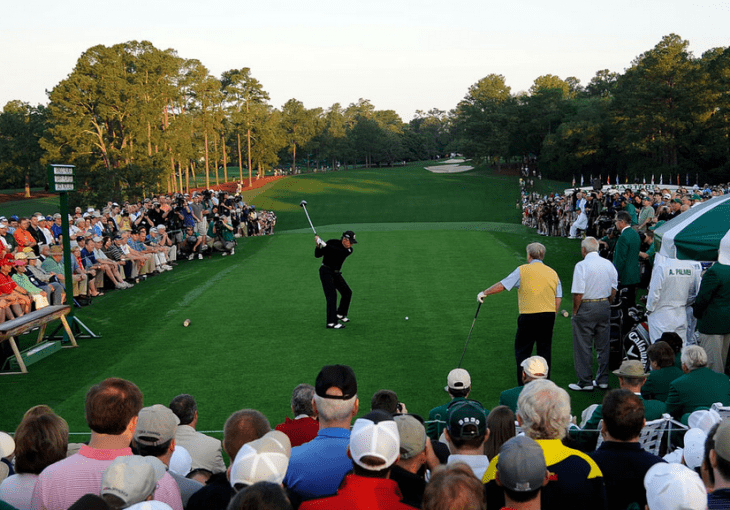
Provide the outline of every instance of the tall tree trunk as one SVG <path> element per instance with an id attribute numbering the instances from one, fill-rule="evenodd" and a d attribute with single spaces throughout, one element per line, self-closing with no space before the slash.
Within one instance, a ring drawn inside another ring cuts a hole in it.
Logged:
<path id="1" fill-rule="evenodd" d="M 227 169 L 226 149 L 225 138 L 226 137 L 222 136 L 222 156 L 223 160 L 224 178 L 224 182 L 228 182 Z"/>
<path id="2" fill-rule="evenodd" d="M 251 144 L 250 129 L 251 128 L 247 129 L 247 140 L 248 162 L 249 183 L 249 187 L 253 186 L 252 185 L 252 173 L 251 150 Z"/>
<path id="3" fill-rule="evenodd" d="M 240 136 L 240 132 L 237 132 L 237 136 L 238 158 L 239 165 L 240 183 L 243 184 L 242 160 L 241 143 Z"/>
<path id="4" fill-rule="evenodd" d="M 30 176 L 29 172 L 25 172 L 25 192 L 24 197 L 27 198 L 31 198 L 30 189 Z"/>
<path id="5" fill-rule="evenodd" d="M 209 166 L 209 161 L 208 138 L 208 133 L 207 128 L 204 131 L 204 136 L 205 158 L 205 175 L 206 189 L 210 189 Z"/>
<path id="6" fill-rule="evenodd" d="M 189 163 L 187 167 L 186 166 L 185 179 L 186 186 L 185 187 L 187 192 L 189 193 L 190 189 L 190 173 L 192 170 L 192 163 Z M 194 173 L 193 176 L 194 178 Z"/>
<path id="7" fill-rule="evenodd" d="M 179 185 L 179 191 L 180 193 L 184 193 L 183 180 L 183 168 L 182 161 L 179 161 L 178 164 Z"/>
<path id="8" fill-rule="evenodd" d="M 151 131 L 151 124 L 148 120 L 147 124 L 148 144 L 148 156 L 150 157 L 152 156 L 152 152 Z"/>
<path id="9" fill-rule="evenodd" d="M 217 137 L 214 137 L 214 154 L 216 155 L 214 163 L 215 163 L 215 177 L 216 187 L 219 187 L 219 178 L 217 154 Z"/>
<path id="10" fill-rule="evenodd" d="M 295 174 L 296 170 L 296 143 L 293 144 L 292 152 L 293 156 L 292 167 L 292 174 Z"/>

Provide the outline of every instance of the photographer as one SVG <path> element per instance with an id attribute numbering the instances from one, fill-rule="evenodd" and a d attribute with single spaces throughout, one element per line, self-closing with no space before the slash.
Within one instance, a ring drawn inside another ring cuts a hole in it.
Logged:
<path id="1" fill-rule="evenodd" d="M 188 256 L 188 260 L 193 260 L 196 254 L 200 260 L 203 258 L 202 251 L 202 238 L 196 234 L 193 226 L 186 226 L 183 235 L 182 239 L 178 246 L 181 256 Z"/>
<path id="2" fill-rule="evenodd" d="M 212 244 L 213 250 L 223 252 L 222 256 L 231 255 L 235 254 L 235 248 L 236 244 L 234 234 L 234 230 L 229 221 L 229 217 L 216 214 L 209 225 L 208 236 L 214 240 Z"/>

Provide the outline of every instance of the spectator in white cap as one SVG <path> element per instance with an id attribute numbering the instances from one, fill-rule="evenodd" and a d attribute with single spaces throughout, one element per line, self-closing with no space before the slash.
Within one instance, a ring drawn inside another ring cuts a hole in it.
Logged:
<path id="1" fill-rule="evenodd" d="M 708 506 L 707 492 L 698 474 L 684 465 L 673 463 L 658 463 L 648 470 L 644 479 L 644 486 L 646 491 L 648 510 L 705 510 Z"/>
<path id="2" fill-rule="evenodd" d="M 500 450 L 495 477 L 497 485 L 503 487 L 506 506 L 513 510 L 540 510 L 540 496 L 542 488 L 548 484 L 549 478 L 549 472 L 546 467 L 545 457 L 541 447 L 536 441 L 526 436 L 521 435 L 512 438 L 503 444 Z"/>
<path id="3" fill-rule="evenodd" d="M 101 482 L 101 497 L 109 504 L 112 509 L 124 509 L 146 500 L 152 500 L 158 483 L 165 474 L 165 467 L 156 457 L 144 457 L 136 456 L 127 456 L 117 457 L 104 472 Z"/>
<path id="4" fill-rule="evenodd" d="M 352 460 L 354 473 L 346 475 L 336 495 L 303 502 L 299 510 L 360 509 L 385 508 L 392 510 L 409 510 L 414 508 L 402 502 L 397 483 L 389 478 L 391 468 L 400 455 L 400 440 L 397 426 L 391 414 L 381 410 L 374 410 L 356 421 L 353 427 L 348 448 L 348 454 Z"/>
<path id="5" fill-rule="evenodd" d="M 161 461 L 167 471 L 165 475 L 165 488 L 173 493 L 176 484 L 183 508 L 187 506 L 187 502 L 192 495 L 203 487 L 201 483 L 188 479 L 169 470 L 171 459 L 176 448 L 175 434 L 179 421 L 178 417 L 168 408 L 159 404 L 144 408 L 139 413 L 137 426 L 134 436 L 134 446 L 138 455 L 154 457 Z M 171 494 L 169 498 L 173 498 L 175 494 Z"/>
<path id="6" fill-rule="evenodd" d="M 446 418 L 448 405 L 455 400 L 462 400 L 468 397 L 471 390 L 471 381 L 470 374 L 464 369 L 458 368 L 450 371 L 447 378 L 447 385 L 444 389 L 452 399 L 450 402 L 434 408 L 429 413 L 427 428 L 427 436 L 438 441 L 446 425 Z"/>
<path id="7" fill-rule="evenodd" d="M 400 443 L 400 458 L 392 468 L 390 476 L 398 485 L 403 497 L 403 502 L 417 508 L 421 507 L 424 491 L 426 487 L 424 466 L 433 471 L 440 464 L 433 451 L 430 438 L 427 438 L 424 425 L 421 417 L 407 414 L 393 416 L 398 428 Z"/>
<path id="8" fill-rule="evenodd" d="M 534 355 L 524 360 L 521 365 L 523 370 L 522 377 L 524 384 L 536 379 L 547 379 L 549 368 L 546 360 L 541 356 Z M 503 405 L 509 407 L 515 414 L 517 410 L 517 402 L 524 385 L 517 387 L 502 391 L 500 395 L 499 405 Z"/>
<path id="9" fill-rule="evenodd" d="M 282 484 L 287 471 L 291 450 L 291 444 L 287 435 L 282 432 L 274 430 L 269 432 L 260 439 L 244 444 L 238 452 L 232 464 L 229 472 L 230 484 L 237 491 L 259 482 L 269 482 L 277 484 Z"/>
<path id="10" fill-rule="evenodd" d="M 253 409 L 243 409 L 233 413 L 226 421 L 224 425 L 224 431 L 223 448 L 230 459 L 236 459 L 238 453 L 246 444 L 261 438 L 271 430 L 270 425 L 266 417 L 258 411 Z M 191 497 L 186 510 L 225 510 L 235 493 L 230 481 L 226 472 L 220 472 L 212 475 L 208 480 L 205 486 Z"/>

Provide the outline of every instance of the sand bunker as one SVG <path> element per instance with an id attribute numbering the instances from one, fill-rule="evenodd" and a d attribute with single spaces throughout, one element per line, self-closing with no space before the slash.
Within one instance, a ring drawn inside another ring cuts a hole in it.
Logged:
<path id="1" fill-rule="evenodd" d="M 469 166 L 460 165 L 466 161 L 462 159 L 449 159 L 442 164 L 435 166 L 424 167 L 429 171 L 436 173 L 455 173 L 468 171 L 473 169 L 475 167 Z"/>

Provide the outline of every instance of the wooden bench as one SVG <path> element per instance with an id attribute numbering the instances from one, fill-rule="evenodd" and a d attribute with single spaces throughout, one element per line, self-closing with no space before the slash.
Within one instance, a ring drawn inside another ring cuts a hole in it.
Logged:
<path id="1" fill-rule="evenodd" d="M 52 321 L 60 319 L 71 343 L 70 347 L 78 347 L 75 338 L 65 317 L 71 310 L 70 306 L 66 305 L 59 305 L 57 306 L 48 306 L 17 318 L 0 324 L 0 342 L 9 341 L 10 345 L 20 369 L 20 372 L 0 372 L 0 375 L 6 375 L 24 373 L 28 373 L 27 369 L 15 337 L 39 327 L 39 333 L 36 344 L 40 344 L 43 340 L 47 324 Z"/>

